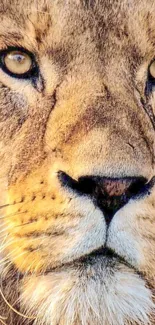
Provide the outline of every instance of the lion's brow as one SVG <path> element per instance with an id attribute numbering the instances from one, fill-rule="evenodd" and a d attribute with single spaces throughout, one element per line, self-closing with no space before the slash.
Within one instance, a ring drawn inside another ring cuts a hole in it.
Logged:
<path id="1" fill-rule="evenodd" d="M 22 34 L 19 32 L 14 32 L 6 31 L 6 33 L 0 32 L 0 38 L 2 38 L 6 37 L 11 40 L 18 41 L 22 40 L 24 39 Z M 11 21 L 10 24 L 11 26 Z"/>

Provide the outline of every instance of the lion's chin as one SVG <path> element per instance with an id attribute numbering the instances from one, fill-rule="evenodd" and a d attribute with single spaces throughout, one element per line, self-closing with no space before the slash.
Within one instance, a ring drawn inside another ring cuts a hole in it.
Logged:
<path id="1" fill-rule="evenodd" d="M 57 325 L 100 325 L 98 324 L 106 325 L 149 324 L 152 315 L 154 311 L 154 307 L 151 290 L 147 286 L 145 280 L 140 277 L 133 269 L 123 263 L 116 257 L 98 255 L 71 265 L 65 266 L 58 270 L 54 270 L 43 276 L 31 276 L 23 280 L 21 290 L 21 304 L 28 314 L 36 314 L 36 318 L 34 324 Z"/>

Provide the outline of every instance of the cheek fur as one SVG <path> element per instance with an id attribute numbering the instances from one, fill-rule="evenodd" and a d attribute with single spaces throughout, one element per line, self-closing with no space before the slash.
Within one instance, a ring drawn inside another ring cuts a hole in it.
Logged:
<path id="1" fill-rule="evenodd" d="M 121 256 L 138 270 L 145 273 L 149 277 L 154 277 L 155 273 L 154 243 L 155 233 L 155 217 L 154 202 L 154 198 L 155 194 L 153 193 L 149 198 L 141 199 L 136 202 L 131 202 L 126 206 L 122 210 L 116 214 L 111 224 L 109 229 L 108 244 L 110 248 L 115 250 L 117 254 Z"/>

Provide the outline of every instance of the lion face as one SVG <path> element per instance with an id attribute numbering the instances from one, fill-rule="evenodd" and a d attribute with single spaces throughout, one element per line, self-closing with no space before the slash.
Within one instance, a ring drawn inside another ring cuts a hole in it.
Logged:
<path id="1" fill-rule="evenodd" d="M 155 107 L 154 92 L 155 79 L 153 75 L 155 30 L 154 13 L 155 6 L 153 0 L 132 2 L 128 5 L 127 1 L 67 1 L 21 1 L 3 1 L 0 10 L 0 93 L 1 193 L 1 250 L 3 275 L 7 273 L 8 265 L 14 268 L 20 279 L 17 290 L 20 301 L 21 309 L 36 316 L 32 324 L 59 325 L 104 325 L 153 324 L 154 303 L 153 298 L 155 267 L 155 210 L 154 131 L 155 127 L 154 118 Z M 8 295 L 12 295 L 11 287 Z"/>

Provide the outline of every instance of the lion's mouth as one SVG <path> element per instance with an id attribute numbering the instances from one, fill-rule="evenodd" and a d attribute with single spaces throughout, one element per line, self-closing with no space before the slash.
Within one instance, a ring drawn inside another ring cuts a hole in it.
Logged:
<path id="1" fill-rule="evenodd" d="M 98 249 L 91 252 L 90 254 L 83 256 L 79 259 L 78 258 L 78 263 L 91 263 L 91 261 L 95 260 L 93 259 L 97 257 L 106 258 L 108 260 L 116 260 L 123 263 L 124 264 L 128 264 L 123 257 L 120 256 L 115 252 L 111 249 L 107 247 L 102 247 Z M 74 263 L 77 263 L 77 261 L 74 261 Z"/>
<path id="2" fill-rule="evenodd" d="M 111 249 L 107 247 L 101 247 L 98 249 L 96 249 L 90 253 L 84 255 L 76 259 L 69 262 L 63 263 L 58 266 L 52 267 L 47 268 L 45 272 L 44 271 L 44 275 L 46 275 L 53 272 L 64 271 L 62 270 L 68 268 L 73 267 L 78 268 L 82 266 L 91 265 L 92 265 L 98 261 L 99 259 L 103 259 L 104 261 L 104 266 L 106 267 L 112 266 L 113 262 L 115 264 L 116 262 L 127 266 L 131 269 L 135 268 L 121 256 Z"/>
<path id="3" fill-rule="evenodd" d="M 96 206 L 98 206 L 103 213 L 107 224 L 109 224 L 111 220 L 115 213 L 128 203 L 130 199 L 137 200 L 145 196 L 150 194 L 151 190 L 155 184 L 155 176 L 148 182 L 146 178 L 142 177 L 132 177 L 116 178 L 98 177 L 94 177 L 89 176 L 81 177 L 77 181 L 73 179 L 69 176 L 63 172 L 59 172 L 58 176 L 61 183 L 64 186 L 75 191 L 80 195 L 85 195 L 90 196 Z"/>

